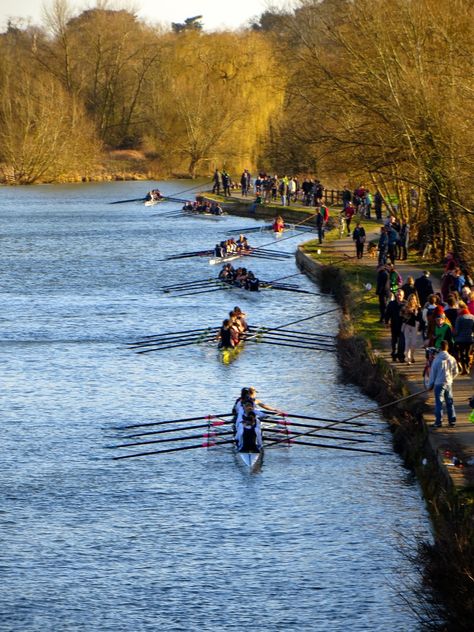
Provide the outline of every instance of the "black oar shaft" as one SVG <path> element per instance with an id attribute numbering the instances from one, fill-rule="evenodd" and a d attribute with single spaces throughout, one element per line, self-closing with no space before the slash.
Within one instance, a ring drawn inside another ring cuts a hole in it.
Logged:
<path id="1" fill-rule="evenodd" d="M 164 345 L 178 341 L 186 342 L 187 341 L 193 341 L 198 342 L 205 338 L 215 336 L 218 330 L 217 329 L 208 330 L 201 333 L 192 333 L 180 335 L 176 334 L 172 336 L 166 335 L 160 338 L 155 338 L 148 340 L 134 343 L 128 346 L 133 349 L 146 346 L 157 345 Z"/>
<path id="2" fill-rule="evenodd" d="M 335 449 L 339 450 L 357 452 L 379 455 L 389 455 L 390 453 L 382 451 L 377 450 L 373 450 L 362 448 L 351 447 L 345 446 L 336 446 L 327 444 L 323 444 L 315 443 L 307 441 L 301 441 L 298 439 L 292 439 L 291 437 L 288 439 L 284 439 L 283 441 L 295 444 L 304 445 L 321 448 Z"/>
<path id="3" fill-rule="evenodd" d="M 153 422 L 149 422 L 145 423 L 128 425 L 119 427 L 114 427 L 114 429 L 121 430 L 125 430 L 143 427 L 157 426 L 175 423 L 189 422 L 207 420 L 211 422 L 216 419 L 224 418 L 233 416 L 233 413 L 226 413 L 222 414 L 208 415 L 195 416 L 197 417 L 182 418 L 170 420 L 164 420 Z"/>
<path id="4" fill-rule="evenodd" d="M 147 336 L 129 344 L 139 344 L 143 342 L 148 342 L 151 340 L 159 339 L 162 336 L 173 336 L 179 334 L 189 334 L 198 333 L 196 334 L 202 333 L 213 330 L 217 330 L 217 327 L 202 327 L 199 329 L 184 329 L 181 331 L 171 331 L 166 333 L 160 334 L 155 334 L 152 336 Z"/>
<path id="5" fill-rule="evenodd" d="M 165 345 L 157 347 L 154 347 L 150 349 L 143 349 L 137 352 L 137 354 L 143 354 L 152 352 L 157 351 L 168 350 L 191 345 L 198 344 L 212 340 L 214 338 L 211 336 L 200 340 L 194 340 L 186 342 L 180 343 L 176 343 L 169 345 Z"/>
<path id="6" fill-rule="evenodd" d="M 131 434 L 123 438 L 130 439 L 138 437 L 145 436 L 163 434 L 167 434 L 179 431 L 179 432 L 191 430 L 197 430 L 207 428 L 213 428 L 217 426 L 225 425 L 231 423 L 228 421 L 221 421 L 217 422 L 213 421 L 211 422 L 177 428 L 171 428 L 152 431 L 143 432 Z"/>
<path id="7" fill-rule="evenodd" d="M 183 446 L 156 451 L 148 452 L 111 457 L 115 460 L 119 460 L 138 457 L 155 455 L 187 450 L 197 449 L 202 448 L 208 448 L 226 444 L 233 443 L 233 440 L 224 440 L 226 441 L 210 442 L 204 442 L 201 444 L 197 444 L 190 446 Z"/>
<path id="8" fill-rule="evenodd" d="M 321 426 L 313 424 L 295 422 L 289 418 L 279 420 L 267 419 L 263 421 L 266 423 L 271 423 L 275 424 L 275 428 L 286 429 L 291 432 L 291 426 L 306 428 L 312 428 L 315 430 L 323 430 L 330 429 L 330 426 Z M 380 433 L 362 430 L 357 430 L 350 428 L 338 428 L 338 432 L 351 433 L 349 434 L 372 435 L 379 435 Z"/>
<path id="9" fill-rule="evenodd" d="M 255 341 L 258 344 L 270 344 L 276 346 L 282 346 L 303 349 L 303 350 L 322 351 L 326 351 L 333 352 L 337 350 L 332 348 L 313 346 L 315 345 L 292 344 L 283 342 L 279 342 L 271 340 L 266 340 L 263 338 Z"/>
<path id="10" fill-rule="evenodd" d="M 152 440 L 152 439 L 144 441 L 116 445 L 111 448 L 116 448 L 133 447 L 152 444 L 161 443 L 167 443 L 175 441 L 177 442 L 189 440 L 200 439 L 214 441 L 220 436 L 228 435 L 234 433 L 231 431 L 224 431 L 226 432 L 215 433 L 206 433 L 198 435 L 193 435 L 178 437 L 172 437 L 156 439 Z"/>

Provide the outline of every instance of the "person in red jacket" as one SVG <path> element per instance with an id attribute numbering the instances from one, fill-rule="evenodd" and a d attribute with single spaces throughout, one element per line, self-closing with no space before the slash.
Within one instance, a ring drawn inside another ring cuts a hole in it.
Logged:
<path id="1" fill-rule="evenodd" d="M 347 236 L 351 236 L 350 226 L 353 215 L 354 216 L 355 212 L 355 208 L 351 201 L 349 202 L 345 208 L 344 211 L 346 221 L 347 229 L 348 231 Z"/>

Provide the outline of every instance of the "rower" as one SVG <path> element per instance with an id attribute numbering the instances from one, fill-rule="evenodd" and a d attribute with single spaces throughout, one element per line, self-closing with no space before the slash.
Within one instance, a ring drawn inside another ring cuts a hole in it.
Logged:
<path id="1" fill-rule="evenodd" d="M 277 233 L 279 233 L 283 232 L 285 226 L 285 222 L 281 216 L 277 216 L 274 221 L 272 225 L 273 231 Z"/>
<path id="2" fill-rule="evenodd" d="M 235 316 L 240 323 L 241 327 L 244 332 L 248 331 L 248 325 L 245 318 L 246 314 L 242 311 L 240 307 L 237 306 L 236 305 L 232 311 Z"/>
<path id="3" fill-rule="evenodd" d="M 263 444 L 260 419 L 261 413 L 254 410 L 253 404 L 251 401 L 247 401 L 244 405 L 244 411 L 240 419 L 237 420 L 236 427 L 236 436 L 237 447 L 239 451 L 252 452 L 260 452 Z"/>
<path id="4" fill-rule="evenodd" d="M 279 410 L 274 408 L 264 403 L 257 399 L 257 390 L 253 387 L 248 387 L 248 394 L 249 398 L 253 401 L 255 406 L 262 409 L 279 414 L 284 414 Z"/>
<path id="5" fill-rule="evenodd" d="M 229 319 L 225 319 L 218 333 L 217 338 L 219 341 L 218 348 L 230 349 L 234 348 L 235 344 L 234 339 L 234 335 L 231 327 L 231 323 Z"/>
<path id="6" fill-rule="evenodd" d="M 229 263 L 226 263 L 222 268 L 219 274 L 219 279 L 228 282 L 232 282 L 234 278 L 234 270 L 233 266 Z"/>
<path id="7" fill-rule="evenodd" d="M 221 242 L 215 245 L 214 253 L 215 257 L 220 258 L 224 257 L 225 256 L 225 252 L 224 245 L 223 247 L 224 242 Z"/>
<path id="8" fill-rule="evenodd" d="M 255 277 L 254 273 L 252 271 L 248 271 L 245 283 L 245 289 L 246 289 L 253 292 L 259 291 L 259 279 Z"/>

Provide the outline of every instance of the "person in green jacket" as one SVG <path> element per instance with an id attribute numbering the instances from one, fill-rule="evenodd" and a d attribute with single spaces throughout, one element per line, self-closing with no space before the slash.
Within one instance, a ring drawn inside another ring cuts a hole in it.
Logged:
<path id="1" fill-rule="evenodd" d="M 448 344 L 449 352 L 453 353 L 454 349 L 454 344 L 451 324 L 447 320 L 445 315 L 446 314 L 442 313 L 436 316 L 432 345 L 438 349 L 441 349 L 441 344 L 445 339 Z"/>

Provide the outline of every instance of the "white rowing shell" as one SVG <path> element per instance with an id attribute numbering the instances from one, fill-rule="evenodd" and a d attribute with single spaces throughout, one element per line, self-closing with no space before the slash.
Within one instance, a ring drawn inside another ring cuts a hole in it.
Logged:
<path id="1" fill-rule="evenodd" d="M 246 467 L 253 469 L 259 464 L 262 454 L 261 452 L 257 453 L 251 452 L 238 452 L 237 454 Z"/>
<path id="2" fill-rule="evenodd" d="M 209 264 L 212 265 L 229 262 L 238 259 L 242 255 L 240 255 L 236 254 L 223 257 L 218 257 L 212 258 L 209 260 Z"/>

